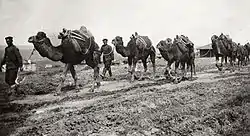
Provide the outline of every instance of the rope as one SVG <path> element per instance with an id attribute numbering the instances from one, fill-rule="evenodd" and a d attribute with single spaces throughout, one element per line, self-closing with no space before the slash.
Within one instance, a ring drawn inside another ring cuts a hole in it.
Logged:
<path id="1" fill-rule="evenodd" d="M 33 48 L 31 53 L 27 60 L 31 60 L 30 59 L 33 54 L 35 50 L 35 48 Z"/>
<path id="2" fill-rule="evenodd" d="M 73 44 L 75 44 L 82 50 L 80 45 L 79 44 L 76 40 L 77 39 L 83 41 L 84 42 L 87 40 L 83 39 L 83 37 L 82 36 L 74 32 L 70 31 L 68 32 L 69 34 L 69 36 L 72 40 Z M 85 55 L 88 53 L 91 47 L 92 41 L 91 42 L 91 37 L 89 38 L 90 40 L 89 47 L 87 49 L 85 53 L 84 53 L 81 51 L 82 54 Z"/>
<path id="3" fill-rule="evenodd" d="M 204 55 L 200 55 L 200 57 L 202 57 L 206 56 L 209 52 L 211 50 L 208 50 Z"/>
<path id="4" fill-rule="evenodd" d="M 109 53 L 105 54 L 103 53 L 104 56 L 106 56 L 110 55 L 113 51 L 114 50 L 111 46 L 111 51 Z"/>
<path id="5" fill-rule="evenodd" d="M 138 39 L 138 42 L 141 42 L 146 48 L 147 44 L 146 41 L 141 37 L 136 38 Z"/>

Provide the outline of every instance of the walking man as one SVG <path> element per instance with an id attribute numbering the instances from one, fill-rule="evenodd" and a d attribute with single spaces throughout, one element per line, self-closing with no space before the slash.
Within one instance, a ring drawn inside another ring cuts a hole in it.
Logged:
<path id="1" fill-rule="evenodd" d="M 101 78 L 104 78 L 107 71 L 109 72 L 110 77 L 112 77 L 112 73 L 111 68 L 112 60 L 114 60 L 114 54 L 113 50 L 111 46 L 107 44 L 108 40 L 109 39 L 103 39 L 103 43 L 104 43 L 101 48 L 101 54 L 103 54 L 103 61 L 104 65 L 103 72 L 101 76 L 103 77 Z"/>
<path id="2" fill-rule="evenodd" d="M 15 81 L 17 77 L 17 76 L 18 71 L 19 67 L 21 72 L 23 69 L 22 57 L 20 53 L 18 48 L 13 44 L 13 37 L 9 36 L 5 38 L 6 42 L 8 46 L 8 47 L 5 48 L 4 58 L 3 59 L 0 66 L 2 67 L 5 63 L 6 65 L 5 82 L 12 87 L 15 86 Z"/>

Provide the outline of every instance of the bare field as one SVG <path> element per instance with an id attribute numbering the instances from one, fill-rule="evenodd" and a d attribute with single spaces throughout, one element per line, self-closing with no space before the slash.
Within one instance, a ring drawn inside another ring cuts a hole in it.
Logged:
<path id="1" fill-rule="evenodd" d="M 221 74 L 215 69 L 214 58 L 197 58 L 196 65 L 197 74 L 193 80 L 184 81 L 178 84 L 174 84 L 164 78 L 163 73 L 166 63 L 163 59 L 157 60 L 156 64 L 157 70 L 157 78 L 153 80 L 149 78 L 131 83 L 128 81 L 127 66 L 123 64 L 112 66 L 114 78 L 102 80 L 102 86 L 94 92 L 88 92 L 94 71 L 85 66 L 79 64 L 76 68 L 80 81 L 81 89 L 78 93 L 74 88 L 68 85 L 73 81 L 69 73 L 61 95 L 55 97 L 53 94 L 58 83 L 62 69 L 61 64 L 54 64 L 55 67 L 45 69 L 43 63 L 37 63 L 38 67 L 38 72 L 23 72 L 20 76 L 26 76 L 26 80 L 14 93 L 14 97 L 5 108 L 5 112 L 1 114 L 0 121 L 0 135 L 27 136 L 32 135 L 51 136 L 63 136 L 67 135 L 72 136 L 82 135 L 101 136 L 113 136 L 117 135 L 126 136 L 159 136 L 163 135 L 178 136 L 248 136 L 250 132 L 250 67 L 247 66 L 232 73 L 226 72 Z M 148 68 L 147 77 L 151 76 L 152 67 L 149 63 Z M 143 70 L 142 64 L 138 64 L 138 69 Z M 10 90 L 2 88 L 6 92 Z"/>

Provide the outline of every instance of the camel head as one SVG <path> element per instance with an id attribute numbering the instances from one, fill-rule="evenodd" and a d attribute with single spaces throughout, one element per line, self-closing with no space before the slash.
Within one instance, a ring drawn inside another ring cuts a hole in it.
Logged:
<path id="1" fill-rule="evenodd" d="M 112 40 L 112 44 L 116 47 L 119 46 L 123 46 L 123 42 L 122 37 L 118 36 L 117 36 Z"/>
<path id="2" fill-rule="evenodd" d="M 219 37 L 217 35 L 213 35 L 211 38 L 212 44 L 215 44 Z"/>
<path id="3" fill-rule="evenodd" d="M 40 31 L 40 32 L 37 33 L 37 35 L 29 37 L 28 40 L 29 43 L 34 43 L 32 44 L 38 43 L 42 42 L 40 41 L 48 37 L 46 35 L 45 33 Z"/>
<path id="4" fill-rule="evenodd" d="M 58 38 L 59 39 L 64 39 L 69 35 L 69 31 L 67 29 L 63 28 L 62 32 L 59 33 Z"/>
<path id="5" fill-rule="evenodd" d="M 159 51 L 166 51 L 171 47 L 165 42 L 167 41 L 161 40 L 156 46 L 157 49 L 159 49 Z"/>
<path id="6" fill-rule="evenodd" d="M 46 35 L 45 33 L 40 31 L 40 32 L 37 33 L 37 35 L 29 37 L 28 40 L 29 43 L 33 43 L 34 47 L 39 53 L 41 56 L 46 57 L 47 57 L 52 60 L 58 60 L 54 58 L 56 53 L 51 50 L 54 48 L 51 42 L 50 41 L 50 40 Z M 63 56 L 61 55 L 61 53 L 59 57 Z"/>
<path id="7" fill-rule="evenodd" d="M 244 45 L 244 46 L 246 49 L 250 49 L 250 43 L 249 42 Z"/>

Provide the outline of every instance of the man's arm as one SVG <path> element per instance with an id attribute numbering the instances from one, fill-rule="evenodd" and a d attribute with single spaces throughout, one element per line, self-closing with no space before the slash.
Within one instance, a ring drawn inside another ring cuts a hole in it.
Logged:
<path id="1" fill-rule="evenodd" d="M 111 50 L 111 57 L 113 61 L 114 59 L 114 51 L 112 47 L 113 46 L 110 46 Z"/>
<path id="2" fill-rule="evenodd" d="M 21 55 L 18 48 L 15 48 L 15 54 L 17 59 L 18 65 L 18 67 L 22 68 L 23 66 L 22 56 Z"/>
<path id="3" fill-rule="evenodd" d="M 101 46 L 100 52 L 101 56 L 103 52 L 103 46 Z"/>
<path id="4" fill-rule="evenodd" d="M 1 68 L 3 64 L 4 65 L 6 62 L 6 48 L 5 51 L 4 56 L 1 62 Z"/>
<path id="5" fill-rule="evenodd" d="M 2 72 L 2 67 L 6 62 L 6 48 L 5 51 L 4 56 L 1 62 L 0 63 L 0 72 Z"/>

